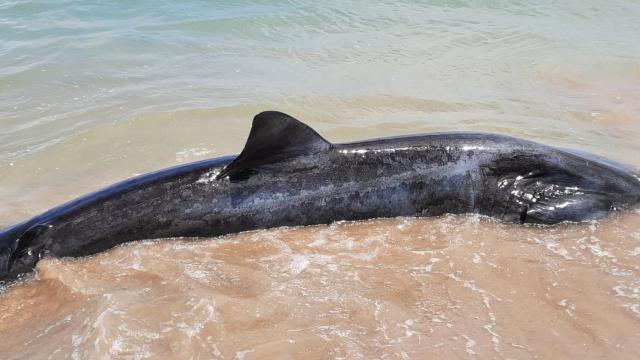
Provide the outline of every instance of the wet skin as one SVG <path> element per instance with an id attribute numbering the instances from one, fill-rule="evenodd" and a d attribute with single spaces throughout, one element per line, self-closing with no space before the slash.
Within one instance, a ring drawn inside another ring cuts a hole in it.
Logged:
<path id="1" fill-rule="evenodd" d="M 282 113 L 265 112 L 256 116 L 247 144 L 241 154 L 179 166 L 131 179 L 57 207 L 0 233 L 0 281 L 10 281 L 22 273 L 31 271 L 39 259 L 48 256 L 61 257 L 90 255 L 129 241 L 170 237 L 209 237 L 249 230 L 283 226 L 322 224 L 340 220 L 357 220 L 380 217 L 413 216 L 433 216 L 449 213 L 478 213 L 508 222 L 550 224 L 566 221 L 579 222 L 603 218 L 613 211 L 634 208 L 640 201 L 640 178 L 631 170 L 608 161 L 507 136 L 482 133 L 439 133 L 332 145 L 306 125 Z"/>

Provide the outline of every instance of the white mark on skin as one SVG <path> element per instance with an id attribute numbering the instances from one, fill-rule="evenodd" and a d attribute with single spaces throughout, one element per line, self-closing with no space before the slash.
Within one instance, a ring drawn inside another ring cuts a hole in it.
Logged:
<path id="1" fill-rule="evenodd" d="M 426 150 L 426 147 L 402 147 L 400 148 L 378 149 L 350 149 L 352 150 L 347 149 L 339 150 L 340 153 L 347 154 L 355 154 L 378 153 L 392 153 L 397 151 L 420 150 Z"/>
<path id="2" fill-rule="evenodd" d="M 215 182 L 216 178 L 220 173 L 220 170 L 212 170 L 202 175 L 196 182 L 198 184 L 211 184 Z"/>
<path id="3" fill-rule="evenodd" d="M 465 145 L 460 148 L 464 151 L 475 150 L 485 150 L 486 148 L 482 146 L 475 146 L 469 145 Z"/>
<path id="4" fill-rule="evenodd" d="M 406 151 L 411 150 L 422 151 L 431 149 L 430 147 L 422 146 L 416 146 L 414 147 L 404 147 L 381 149 L 345 149 L 339 150 L 340 153 L 347 154 L 355 154 L 378 153 L 391 153 L 399 151 Z M 459 149 L 463 151 L 476 150 L 485 150 L 486 148 L 482 146 L 464 145 Z M 445 151 L 450 151 L 455 148 L 449 146 L 444 147 Z"/>

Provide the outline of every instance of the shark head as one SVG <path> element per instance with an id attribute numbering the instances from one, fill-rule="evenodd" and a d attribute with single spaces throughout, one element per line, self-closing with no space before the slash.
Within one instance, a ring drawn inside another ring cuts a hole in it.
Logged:
<path id="1" fill-rule="evenodd" d="M 18 275 L 29 272 L 34 268 L 36 263 L 44 256 L 45 250 L 45 245 L 44 234 L 53 226 L 39 223 L 37 224 L 21 224 L 11 228 L 0 234 L 0 282 L 8 278 L 13 278 Z"/>

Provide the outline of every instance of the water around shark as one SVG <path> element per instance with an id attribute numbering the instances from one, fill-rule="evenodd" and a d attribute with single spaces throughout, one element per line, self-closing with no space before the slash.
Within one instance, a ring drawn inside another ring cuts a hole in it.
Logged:
<path id="1" fill-rule="evenodd" d="M 244 150 L 236 157 L 230 156 L 179 166 L 131 179 L 57 207 L 0 233 L 0 280 L 7 281 L 33 269 L 38 260 L 44 257 L 85 256 L 106 250 L 124 242 L 154 238 L 215 236 L 249 230 L 285 226 L 324 224 L 339 220 L 356 220 L 384 217 L 477 213 L 508 222 L 551 224 L 566 221 L 578 222 L 603 218 L 612 211 L 632 208 L 640 202 L 640 178 L 631 170 L 605 160 L 502 135 L 482 133 L 440 133 L 373 140 L 342 144 L 332 144 L 301 122 L 283 113 L 269 111 L 256 115 Z"/>

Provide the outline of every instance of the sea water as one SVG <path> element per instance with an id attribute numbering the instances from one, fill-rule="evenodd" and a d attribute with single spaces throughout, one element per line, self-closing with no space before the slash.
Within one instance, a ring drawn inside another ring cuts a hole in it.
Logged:
<path id="1" fill-rule="evenodd" d="M 492 131 L 590 152 L 640 167 L 640 5 L 635 1 L 169 1 L 7 1 L 0 3 L 0 227 L 18 222 L 58 204 L 130 176 L 181 163 L 240 152 L 254 114 L 269 109 L 284 111 L 313 126 L 330 141 L 348 141 L 383 136 L 454 130 Z M 198 241 L 154 241 L 132 244 L 88 259 L 42 261 L 35 277 L 0 294 L 0 353 L 9 358 L 89 358 L 101 356 L 120 358 L 423 358 L 425 353 L 443 357 L 586 358 L 638 358 L 640 351 L 635 334 L 640 333 L 640 214 L 629 213 L 596 223 L 539 228 L 511 226 L 472 216 L 384 220 L 295 229 L 280 229 Z"/>

